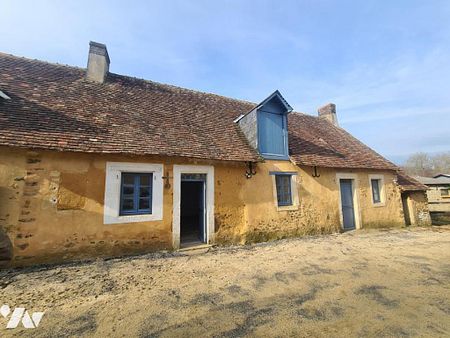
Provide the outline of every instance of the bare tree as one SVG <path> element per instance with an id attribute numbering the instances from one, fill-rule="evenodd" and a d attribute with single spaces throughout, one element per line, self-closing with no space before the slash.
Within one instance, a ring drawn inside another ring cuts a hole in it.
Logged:
<path id="1" fill-rule="evenodd" d="M 410 156 L 405 163 L 403 168 L 408 174 L 416 176 L 420 176 L 431 177 L 439 173 L 450 173 L 450 152 L 442 153 L 430 156 L 429 154 L 423 152 L 419 152 Z"/>
<path id="2" fill-rule="evenodd" d="M 439 154 L 433 157 L 432 158 L 434 173 L 435 174 L 443 173 L 448 174 L 450 174 L 450 152 L 446 152 L 446 153 Z"/>

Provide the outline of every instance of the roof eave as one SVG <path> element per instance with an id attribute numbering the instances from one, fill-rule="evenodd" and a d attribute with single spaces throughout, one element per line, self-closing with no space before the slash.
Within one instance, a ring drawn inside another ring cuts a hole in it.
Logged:
<path id="1" fill-rule="evenodd" d="M 6 100 L 11 100 L 11 98 L 2 91 L 0 89 L 0 98 L 2 98 Z"/>
<path id="2" fill-rule="evenodd" d="M 276 90 L 261 102 L 245 113 L 239 115 L 233 122 L 236 123 L 238 122 L 244 117 L 253 111 L 260 108 L 269 101 L 273 99 L 276 95 L 278 97 L 283 105 L 286 109 L 286 114 L 292 113 L 293 109 L 281 94 L 279 91 L 280 90 Z"/>

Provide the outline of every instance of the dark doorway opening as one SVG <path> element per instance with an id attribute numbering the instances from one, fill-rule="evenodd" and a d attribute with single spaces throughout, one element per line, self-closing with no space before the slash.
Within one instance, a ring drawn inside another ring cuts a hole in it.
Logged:
<path id="1" fill-rule="evenodd" d="M 205 182 L 202 178 L 198 179 L 182 179 L 181 186 L 181 225 L 180 223 L 181 231 L 181 245 L 184 246 L 199 243 L 204 243 L 206 238 L 205 233 Z"/>

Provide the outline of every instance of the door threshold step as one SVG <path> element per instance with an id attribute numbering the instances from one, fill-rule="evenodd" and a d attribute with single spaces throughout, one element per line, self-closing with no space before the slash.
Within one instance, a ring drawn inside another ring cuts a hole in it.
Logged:
<path id="1" fill-rule="evenodd" d="M 202 244 L 195 245 L 191 245 L 183 247 L 182 247 L 177 251 L 181 252 L 192 251 L 206 249 L 206 250 L 212 247 L 212 245 L 210 244 L 200 243 Z"/>

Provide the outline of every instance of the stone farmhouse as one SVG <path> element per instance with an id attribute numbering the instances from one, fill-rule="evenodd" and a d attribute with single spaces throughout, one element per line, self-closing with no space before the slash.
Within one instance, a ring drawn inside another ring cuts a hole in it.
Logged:
<path id="1" fill-rule="evenodd" d="M 295 112 L 279 91 L 275 91 L 258 104 L 115 74 L 109 71 L 110 59 L 105 45 L 91 41 L 87 69 L 28 59 L 0 53 L 0 258 L 2 266 L 20 266 L 98 257 L 115 256 L 201 245 L 250 243 L 303 235 L 331 233 L 356 229 L 430 224 L 424 186 L 400 172 L 398 167 L 381 156 L 339 127 L 335 104 L 328 104 L 319 109 L 318 117 Z"/>

